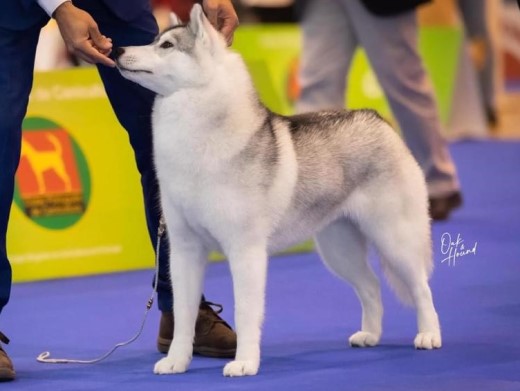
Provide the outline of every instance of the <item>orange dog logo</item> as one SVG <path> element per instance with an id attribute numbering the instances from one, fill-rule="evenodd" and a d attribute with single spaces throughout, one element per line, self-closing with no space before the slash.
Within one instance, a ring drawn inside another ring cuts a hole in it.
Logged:
<path id="1" fill-rule="evenodd" d="M 33 219 L 55 216 L 69 216 L 73 220 L 82 215 L 86 207 L 84 198 L 82 182 L 78 168 L 77 153 L 74 148 L 72 140 L 65 130 L 58 128 L 51 129 L 24 131 L 22 137 L 22 146 L 20 163 L 17 174 L 17 186 L 19 194 L 19 202 L 26 215 Z M 47 222 L 50 226 L 54 224 Z"/>
<path id="2" fill-rule="evenodd" d="M 43 194 L 48 192 L 48 190 L 52 190 L 48 185 L 45 177 L 47 173 L 54 174 L 61 181 L 65 192 L 71 192 L 72 188 L 72 182 L 71 177 L 67 171 L 63 155 L 63 149 L 62 142 L 57 136 L 50 132 L 42 132 L 45 139 L 52 145 L 52 149 L 39 150 L 24 136 L 22 142 L 21 158 L 26 159 L 35 178 L 37 186 L 37 194 Z"/>

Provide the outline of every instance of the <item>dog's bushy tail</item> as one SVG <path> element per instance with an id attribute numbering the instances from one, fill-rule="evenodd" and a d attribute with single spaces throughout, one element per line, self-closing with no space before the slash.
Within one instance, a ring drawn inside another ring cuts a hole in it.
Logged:
<path id="1" fill-rule="evenodd" d="M 382 261 L 382 269 L 386 279 L 389 285 L 392 290 L 396 295 L 401 302 L 406 306 L 413 307 L 415 306 L 415 301 L 409 288 L 396 273 L 393 272 L 391 268 L 386 266 L 386 262 Z M 432 274 L 429 272 L 428 276 Z"/>
<path id="2" fill-rule="evenodd" d="M 379 250 L 382 269 L 389 284 L 398 297 L 404 304 L 413 306 L 414 300 L 412 289 L 416 289 L 419 282 L 427 282 L 433 271 L 432 247 L 430 219 L 428 213 L 427 192 L 422 173 L 417 164 L 409 164 L 407 173 L 400 174 L 402 179 L 398 185 L 393 183 L 386 186 L 388 192 L 377 220 L 379 234 L 375 243 Z M 382 194 L 380 198 L 386 197 Z"/>
<path id="3" fill-rule="evenodd" d="M 412 296 L 411 287 L 405 283 L 402 274 L 412 272 L 417 273 L 416 278 L 424 278 L 429 279 L 433 271 L 433 266 L 431 240 L 429 232 L 417 232 L 417 242 L 413 249 L 407 249 L 408 254 L 404 254 L 398 261 L 390 261 L 381 255 L 381 268 L 389 285 L 399 299 L 404 304 L 408 306 L 414 306 L 415 301 Z M 405 266 L 406 270 L 400 271 L 400 262 L 413 262 L 417 264 Z M 424 240 L 419 240 L 420 237 Z M 409 256 L 411 252 L 412 257 Z"/>

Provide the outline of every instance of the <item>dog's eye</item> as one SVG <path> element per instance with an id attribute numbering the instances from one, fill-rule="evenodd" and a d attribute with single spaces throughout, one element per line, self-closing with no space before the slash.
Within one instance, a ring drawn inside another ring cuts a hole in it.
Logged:
<path id="1" fill-rule="evenodd" d="M 170 48 L 174 46 L 170 41 L 164 41 L 160 46 L 160 48 L 166 49 Z"/>

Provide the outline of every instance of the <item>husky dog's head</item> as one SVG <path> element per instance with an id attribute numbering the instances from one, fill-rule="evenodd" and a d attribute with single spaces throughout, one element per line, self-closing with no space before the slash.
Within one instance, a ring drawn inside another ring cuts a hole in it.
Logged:
<path id="1" fill-rule="evenodd" d="M 165 97 L 182 88 L 202 86 L 211 78 L 212 70 L 216 64 L 217 57 L 227 52 L 227 46 L 223 37 L 215 30 L 206 17 L 200 5 L 196 4 L 190 12 L 190 24 L 182 24 L 173 13 L 171 17 L 172 26 L 161 33 L 150 45 L 124 47 L 115 49 L 115 56 L 118 69 L 124 77 L 137 83 Z"/>

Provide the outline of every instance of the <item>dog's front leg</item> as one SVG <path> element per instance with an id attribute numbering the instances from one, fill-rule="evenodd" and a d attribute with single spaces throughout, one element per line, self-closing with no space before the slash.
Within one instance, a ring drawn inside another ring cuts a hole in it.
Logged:
<path id="1" fill-rule="evenodd" d="M 257 244 L 235 249 L 228 254 L 233 281 L 235 304 L 235 322 L 237 334 L 237 351 L 235 360 L 230 362 L 225 366 L 223 374 L 229 377 L 251 375 L 256 375 L 258 371 L 260 362 L 260 349 L 261 329 L 264 313 L 267 264 L 267 252 L 265 246 Z"/>
<path id="2" fill-rule="evenodd" d="M 172 344 L 166 357 L 160 360 L 155 364 L 154 373 L 161 374 L 183 373 L 187 370 L 192 358 L 195 329 L 195 325 L 202 294 L 204 271 L 207 260 L 207 251 L 192 233 L 187 229 L 181 230 L 168 228 L 170 238 L 170 271 L 174 300 L 174 320 L 175 324 Z M 167 224 L 171 223 L 167 219 Z"/>

